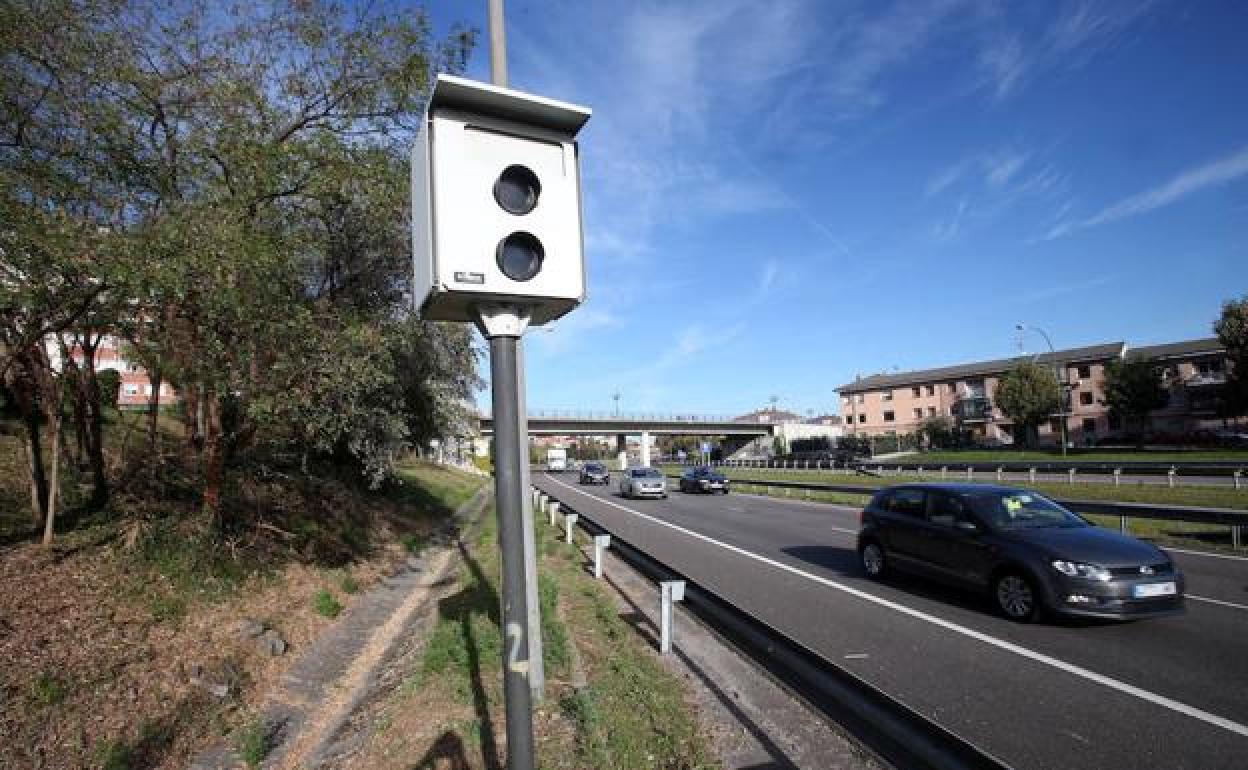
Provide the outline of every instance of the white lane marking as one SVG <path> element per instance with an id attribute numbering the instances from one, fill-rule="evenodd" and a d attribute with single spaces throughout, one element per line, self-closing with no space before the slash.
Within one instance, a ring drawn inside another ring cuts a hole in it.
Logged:
<path id="1" fill-rule="evenodd" d="M 1189 550 L 1162 545 L 1160 547 L 1166 551 L 1206 557 L 1216 558 L 1239 561 L 1248 561 L 1248 557 L 1230 555 L 1194 550 Z"/>
<path id="2" fill-rule="evenodd" d="M 953 632 L 1096 683 L 1117 691 L 1166 708 L 1248 738 L 1248 726 L 1082 667 L 960 625 L 832 580 L 808 572 L 629 508 L 609 500 L 585 493 L 546 474 L 545 479 L 568 489 L 656 524 L 828 587 L 836 589 L 858 598 L 932 624 Z"/>
<path id="3" fill-rule="evenodd" d="M 1185 594 L 1185 598 L 1243 610 L 1248 610 L 1248 605 L 1241 604 L 1205 597 L 1194 595 L 1189 593 Z"/>

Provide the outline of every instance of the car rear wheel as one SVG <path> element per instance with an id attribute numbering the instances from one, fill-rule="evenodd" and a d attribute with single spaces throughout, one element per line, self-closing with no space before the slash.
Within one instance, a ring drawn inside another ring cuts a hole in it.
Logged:
<path id="1" fill-rule="evenodd" d="M 861 548 L 860 555 L 863 568 L 869 578 L 880 580 L 885 574 L 887 567 L 885 554 L 880 545 L 874 542 L 868 542 Z"/>
<path id="2" fill-rule="evenodd" d="M 1040 611 L 1040 598 L 1032 580 L 1020 573 L 1008 572 L 997 577 L 993 592 L 998 609 L 1009 619 L 1021 623 L 1029 623 L 1038 618 Z"/>

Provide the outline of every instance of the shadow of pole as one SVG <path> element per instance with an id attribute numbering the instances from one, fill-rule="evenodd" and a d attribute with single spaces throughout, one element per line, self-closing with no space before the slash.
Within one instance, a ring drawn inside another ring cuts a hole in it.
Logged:
<path id="1" fill-rule="evenodd" d="M 443 733 L 420 760 L 412 766 L 411 770 L 441 770 L 445 767 L 439 760 L 449 760 L 449 770 L 469 770 L 471 766 L 468 761 L 462 740 L 459 735 L 451 731 Z"/>
<path id="2" fill-rule="evenodd" d="M 503 763 L 491 717 L 489 701 L 482 677 L 482 669 L 477 637 L 473 624 L 473 616 L 483 605 L 490 622 L 497 626 L 500 622 L 499 596 L 484 574 L 478 562 L 472 557 L 461 540 L 457 545 L 461 556 L 471 575 L 470 583 L 457 594 L 441 601 L 440 608 L 442 616 L 459 622 L 468 659 L 469 676 L 474 709 L 481 726 L 480 731 L 482 750 L 482 760 L 487 770 L 503 770 Z M 462 756 L 462 744 L 459 749 Z"/>

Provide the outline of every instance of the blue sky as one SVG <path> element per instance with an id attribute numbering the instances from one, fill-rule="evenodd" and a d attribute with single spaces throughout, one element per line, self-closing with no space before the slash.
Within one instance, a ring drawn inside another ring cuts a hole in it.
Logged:
<path id="1" fill-rule="evenodd" d="M 1116 340 L 1144 344 L 1207 336 L 1222 301 L 1248 292 L 1248 6 L 1240 2 L 829 2 L 822 0 L 627 2 L 506 0 L 511 86 L 591 106 L 595 115 L 581 136 L 589 300 L 565 319 L 527 336 L 530 409 L 611 410 L 616 389 L 622 411 L 740 413 L 765 405 L 771 395 L 794 411 L 837 412 L 836 386 L 863 374 L 1011 355 L 1020 351 L 1018 320 L 1045 328 L 1059 348 Z M 468 75 L 489 79 L 484 0 L 432 4 L 439 29 L 459 19 L 484 31 Z M 1045 345 L 1033 334 L 1020 341 L 1029 353 Z"/>

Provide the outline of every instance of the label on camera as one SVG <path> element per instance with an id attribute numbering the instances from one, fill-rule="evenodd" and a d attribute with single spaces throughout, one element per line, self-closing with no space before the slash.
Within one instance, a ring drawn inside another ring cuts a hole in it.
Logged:
<path id="1" fill-rule="evenodd" d="M 475 284 L 484 284 L 485 278 L 484 273 L 466 272 L 455 272 L 454 275 L 455 282 Z"/>

